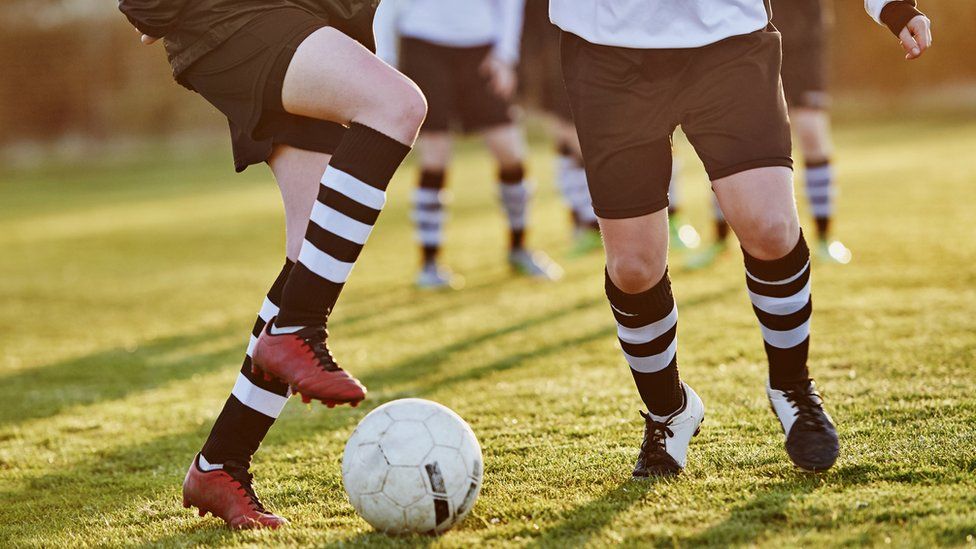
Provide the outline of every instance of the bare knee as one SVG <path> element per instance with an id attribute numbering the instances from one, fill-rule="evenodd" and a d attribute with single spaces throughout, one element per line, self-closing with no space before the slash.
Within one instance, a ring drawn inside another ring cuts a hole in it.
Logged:
<path id="1" fill-rule="evenodd" d="M 751 255 L 759 259 L 766 260 L 778 259 L 787 255 L 796 244 L 799 237 L 799 223 L 795 214 L 777 213 L 771 212 L 761 215 L 749 223 L 743 234 L 738 235 L 744 249 Z"/>
<path id="2" fill-rule="evenodd" d="M 354 117 L 352 121 L 364 124 L 407 144 L 413 144 L 427 114 L 427 102 L 421 91 L 411 82 L 398 74 L 388 87 L 377 91 L 370 97 L 363 112 Z"/>
<path id="3" fill-rule="evenodd" d="M 663 276 L 666 268 L 666 258 L 657 258 L 649 254 L 634 254 L 622 257 L 608 258 L 607 267 L 610 276 L 615 285 L 624 292 L 634 294 L 643 292 L 649 289 L 659 282 Z"/>

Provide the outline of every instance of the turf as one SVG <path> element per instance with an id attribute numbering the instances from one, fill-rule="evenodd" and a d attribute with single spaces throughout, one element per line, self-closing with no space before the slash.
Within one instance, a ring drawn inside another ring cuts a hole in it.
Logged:
<path id="1" fill-rule="evenodd" d="M 641 432 L 640 403 L 615 343 L 612 318 L 602 295 L 602 257 L 568 258 L 568 217 L 552 187 L 550 146 L 536 142 L 530 168 L 538 184 L 531 242 L 563 263 L 567 276 L 555 285 L 514 278 L 504 264 L 504 224 L 495 200 L 491 163 L 480 147 L 463 146 L 450 177 L 455 196 L 446 261 L 467 280 L 463 291 L 433 294 L 412 289 L 416 263 L 407 209 L 414 170 L 402 169 L 392 187 L 392 198 L 329 327 L 336 355 L 371 387 L 367 408 L 335 410 L 290 403 L 254 462 L 264 503 L 293 522 L 280 532 L 230 532 L 215 518 L 200 519 L 179 505 L 180 481 L 234 381 L 254 314 L 281 261 L 283 232 L 277 194 L 264 168 L 234 177 L 224 148 L 62 165 L 0 177 L 0 546 L 380 545 L 669 546 L 973 545 L 976 534 L 976 215 L 976 123 L 963 121 L 865 122 L 839 127 L 837 162 L 842 189 L 836 232 L 855 253 L 850 266 L 815 265 L 813 369 L 839 427 L 843 454 L 832 472 L 801 474 L 788 463 L 779 428 L 763 400 L 764 362 L 760 336 L 745 293 L 739 254 L 730 252 L 708 271 L 686 272 L 674 256 L 672 275 L 680 309 L 681 372 L 705 400 L 708 420 L 690 450 L 689 467 L 677 480 L 636 482 L 629 478 Z M 369 407 L 406 395 L 432 399 L 453 408 L 470 422 L 485 449 L 486 475 L 482 497 L 466 522 L 443 537 L 392 538 L 371 532 L 343 497 L 339 474 L 343 442 Z M 683 145 L 686 212 L 707 232 L 707 181 L 688 147 Z"/>

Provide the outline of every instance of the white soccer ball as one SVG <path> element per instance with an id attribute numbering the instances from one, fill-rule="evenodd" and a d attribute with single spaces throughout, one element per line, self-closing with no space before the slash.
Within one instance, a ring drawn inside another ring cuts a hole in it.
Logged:
<path id="1" fill-rule="evenodd" d="M 463 419 L 447 407 L 428 400 L 410 398 L 389 402 L 373 410 L 360 422 L 345 446 L 342 464 L 343 485 L 351 503 L 359 515 L 379 531 L 392 534 L 419 533 L 443 533 L 464 519 L 473 506 L 480 492 L 483 473 L 481 448 L 473 432 Z"/>

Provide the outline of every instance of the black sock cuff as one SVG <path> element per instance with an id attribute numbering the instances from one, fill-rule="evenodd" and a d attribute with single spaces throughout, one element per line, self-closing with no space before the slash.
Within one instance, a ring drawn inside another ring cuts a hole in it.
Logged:
<path id="1" fill-rule="evenodd" d="M 419 188 L 434 189 L 438 190 L 443 188 L 446 177 L 446 172 L 442 170 L 425 169 L 421 171 L 419 182 Z"/>
<path id="2" fill-rule="evenodd" d="M 646 291 L 636 294 L 629 294 L 618 288 L 613 282 L 608 271 L 605 270 L 605 288 L 607 297 L 614 309 L 614 313 L 619 323 L 624 325 L 635 324 L 633 327 L 641 326 L 662 319 L 674 309 L 674 302 L 669 275 L 667 269 L 660 281 Z M 626 315 L 618 314 L 621 312 L 628 314 Z"/>
<path id="3" fill-rule="evenodd" d="M 743 248 L 743 253 L 746 270 L 754 277 L 764 281 L 779 281 L 796 275 L 809 262 L 810 252 L 801 229 L 798 241 L 792 250 L 784 257 L 772 260 L 763 260 L 753 257 Z"/>
<path id="4" fill-rule="evenodd" d="M 823 160 L 813 161 L 809 161 L 805 162 L 805 169 L 814 169 L 823 167 L 831 165 L 831 160 L 828 158 Z"/>
<path id="5" fill-rule="evenodd" d="M 340 170 L 373 187 L 385 190 L 394 173 L 412 148 L 376 130 L 354 122 L 345 133 L 336 150 L 330 163 L 331 167 Z"/>
<path id="6" fill-rule="evenodd" d="M 286 258 L 285 262 L 282 268 L 268 292 L 267 297 L 276 305 L 280 305 L 281 297 L 285 283 L 295 264 L 296 263 Z"/>
<path id="7" fill-rule="evenodd" d="M 499 181 L 503 184 L 518 184 L 523 182 L 525 175 L 524 165 L 520 164 L 515 166 L 500 169 L 498 173 Z"/>

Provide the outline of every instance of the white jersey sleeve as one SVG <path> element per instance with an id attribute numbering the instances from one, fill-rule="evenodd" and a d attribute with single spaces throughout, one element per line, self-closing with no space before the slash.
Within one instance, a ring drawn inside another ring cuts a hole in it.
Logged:
<path id="1" fill-rule="evenodd" d="M 514 64 L 518 62 L 519 57 L 525 5 L 525 0 L 494 0 L 495 7 L 498 24 L 497 28 L 498 32 L 493 52 L 495 56 L 507 63 Z"/>
<path id="2" fill-rule="evenodd" d="M 402 7 L 403 0 L 382 0 L 379 5 L 374 17 L 373 27 L 376 47 L 376 55 L 382 60 L 392 66 L 397 67 L 399 38 L 398 20 Z"/>

